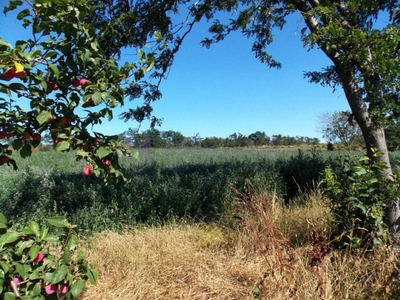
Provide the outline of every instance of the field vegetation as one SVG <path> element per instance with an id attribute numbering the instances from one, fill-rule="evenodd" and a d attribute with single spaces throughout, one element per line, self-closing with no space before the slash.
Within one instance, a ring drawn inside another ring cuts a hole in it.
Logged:
<path id="1" fill-rule="evenodd" d="M 325 168 L 342 164 L 345 156 L 355 161 L 359 158 L 360 152 L 349 152 L 285 149 L 142 149 L 138 159 L 128 157 L 122 162 L 127 169 L 128 184 L 123 185 L 105 184 L 102 180 L 81 175 L 82 165 L 76 162 L 72 154 L 61 154 L 50 151 L 33 153 L 31 159 L 18 161 L 19 171 L 3 168 L 0 177 L 0 204 L 4 215 L 18 228 L 33 218 L 40 223 L 50 216 L 63 215 L 73 224 L 77 224 L 85 255 L 99 273 L 98 284 L 91 286 L 85 291 L 82 299 L 396 299 L 400 294 L 398 252 L 396 245 L 377 246 L 373 251 L 355 251 L 350 247 L 340 250 L 333 248 L 331 233 L 335 231 L 329 204 L 317 185 Z M 397 164 L 398 154 L 392 153 L 393 164 Z"/>

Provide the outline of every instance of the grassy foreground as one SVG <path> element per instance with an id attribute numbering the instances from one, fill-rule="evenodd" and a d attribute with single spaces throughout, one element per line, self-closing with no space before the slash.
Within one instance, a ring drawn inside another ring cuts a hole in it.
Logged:
<path id="1" fill-rule="evenodd" d="M 239 194 L 236 200 L 238 204 L 236 226 L 219 224 L 174 224 L 130 229 L 120 233 L 109 231 L 96 234 L 84 244 L 84 250 L 89 261 L 94 263 L 99 273 L 99 283 L 95 286 L 89 286 L 82 299 L 264 299 L 399 299 L 399 272 L 396 266 L 397 251 L 388 247 L 377 248 L 374 252 L 357 255 L 348 250 L 338 251 L 331 251 L 324 236 L 328 236 L 330 229 L 326 222 L 329 218 L 329 213 L 320 194 L 314 193 L 304 197 L 304 202 L 287 207 L 272 193 L 265 193 L 249 188 L 246 194 Z"/>

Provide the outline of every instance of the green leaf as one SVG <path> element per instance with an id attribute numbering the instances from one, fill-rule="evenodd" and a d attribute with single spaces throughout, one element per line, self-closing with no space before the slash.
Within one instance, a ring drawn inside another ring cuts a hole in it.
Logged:
<path id="1" fill-rule="evenodd" d="M 72 228 L 70 227 L 72 227 L 70 223 L 69 223 L 65 217 L 61 216 L 55 216 L 57 217 L 52 217 L 45 220 L 48 222 L 52 225 L 56 227 Z"/>
<path id="2" fill-rule="evenodd" d="M 85 274 L 87 275 L 89 279 L 91 284 L 93 284 L 93 285 L 97 283 L 98 277 L 98 273 L 97 271 L 92 269 L 88 269 L 87 273 Z"/>
<path id="3" fill-rule="evenodd" d="M 39 125 L 41 125 L 49 121 L 49 120 L 51 116 L 51 112 L 49 111 L 42 111 L 36 118 L 37 122 L 38 120 Z"/>
<path id="4" fill-rule="evenodd" d="M 39 225 L 37 222 L 33 221 L 32 220 L 29 224 L 29 229 L 32 230 L 33 233 L 37 236 L 41 235 L 40 234 L 40 230 Z"/>
<path id="5" fill-rule="evenodd" d="M 58 143 L 55 150 L 58 152 L 64 151 L 69 149 L 70 147 L 70 145 L 68 141 L 62 141 Z"/>
<path id="6" fill-rule="evenodd" d="M 41 232 L 40 238 L 43 239 L 47 236 L 49 229 L 47 227 L 43 227 L 42 230 L 42 234 Z"/>
<path id="7" fill-rule="evenodd" d="M 5 293 L 4 294 L 4 300 L 15 300 L 16 298 L 15 294 L 11 292 L 7 292 Z"/>
<path id="8" fill-rule="evenodd" d="M 21 234 L 18 232 L 14 232 L 14 231 L 12 232 L 7 232 L 1 236 L 1 237 L 0 241 L 5 244 L 13 243 L 21 237 Z"/>
<path id="9" fill-rule="evenodd" d="M 24 158 L 30 157 L 32 153 L 32 149 L 30 144 L 28 143 L 23 143 L 23 147 L 19 150 L 21 151 L 19 152 L 21 157 Z"/>
<path id="10" fill-rule="evenodd" d="M 12 142 L 12 146 L 15 151 L 18 151 L 23 147 L 24 143 L 21 139 L 16 139 Z"/>
<path id="11" fill-rule="evenodd" d="M 85 281 L 82 279 L 78 279 L 71 287 L 71 293 L 73 297 L 78 297 L 81 293 L 85 287 Z"/>
<path id="12" fill-rule="evenodd" d="M 40 272 L 36 269 L 29 275 L 28 279 L 29 277 L 29 280 L 33 281 L 34 280 L 41 279 L 42 275 L 41 272 Z"/>
<path id="13" fill-rule="evenodd" d="M 75 249 L 78 243 L 78 236 L 76 234 L 72 234 L 69 238 L 67 246 L 67 249 L 71 251 Z"/>
<path id="14" fill-rule="evenodd" d="M 32 269 L 30 265 L 31 264 L 16 264 L 16 272 L 23 278 L 27 278 Z"/>
<path id="15" fill-rule="evenodd" d="M 356 203 L 355 206 L 356 207 L 362 210 L 362 211 L 365 215 L 367 211 L 367 207 L 362 203 Z"/>
<path id="16" fill-rule="evenodd" d="M 21 11 L 20 11 L 17 16 L 17 19 L 20 20 L 21 20 L 27 16 L 31 15 L 30 14 L 30 10 L 29 9 L 25 9 Z"/>
<path id="17" fill-rule="evenodd" d="M 40 250 L 40 246 L 36 244 L 32 246 L 29 251 L 29 256 L 31 260 L 34 260 L 37 256 Z"/>
<path id="18" fill-rule="evenodd" d="M 1 213 L 0 214 L 0 229 L 2 229 L 7 228 L 7 224 L 8 222 L 5 216 Z"/>
<path id="19" fill-rule="evenodd" d="M 18 255 L 22 255 L 26 248 L 30 248 L 33 245 L 34 241 L 32 240 L 28 240 L 30 241 L 23 241 L 19 243 L 18 242 L 18 247 L 16 251 L 14 252 Z"/>
<path id="20" fill-rule="evenodd" d="M 0 266 L 2 270 L 0 270 L 4 272 L 2 272 L 2 276 L 0 277 L 4 278 L 4 273 L 8 273 L 9 269 L 8 265 L 3 261 L 0 260 Z"/>
<path id="21" fill-rule="evenodd" d="M 12 90 L 25 90 L 27 89 L 26 86 L 20 83 L 12 83 L 8 85 L 8 89 L 9 88 Z"/>
<path id="22" fill-rule="evenodd" d="M 96 152 L 96 153 L 100 160 L 101 159 L 105 157 L 111 153 L 112 152 L 104 147 L 100 147 Z"/>
<path id="23" fill-rule="evenodd" d="M 145 52 L 141 49 L 139 49 L 137 53 L 139 58 L 143 61 L 145 60 Z"/>
<path id="24" fill-rule="evenodd" d="M 41 293 L 41 283 L 39 282 L 37 282 L 34 287 L 32 291 L 33 292 L 33 296 L 39 296 Z"/>
<path id="25" fill-rule="evenodd" d="M 76 152 L 76 156 L 81 157 L 87 157 L 89 154 L 90 153 L 82 150 L 79 150 Z"/>
<path id="26" fill-rule="evenodd" d="M 5 41 L 0 38 L 0 46 L 5 46 L 11 49 L 13 49 L 12 45 Z"/>
<path id="27" fill-rule="evenodd" d="M 59 79 L 59 74 L 60 74 L 59 70 L 57 66 L 53 64 L 49 64 L 49 66 L 52 71 L 54 75 L 55 79 Z"/>
<path id="28" fill-rule="evenodd" d="M 67 266 L 65 265 L 61 265 L 61 266 L 57 268 L 55 272 L 53 273 L 52 278 L 50 282 L 51 284 L 55 284 L 60 282 L 65 279 L 66 276 L 69 270 Z"/>
<path id="29" fill-rule="evenodd" d="M 70 262 L 71 258 L 71 252 L 67 249 L 66 248 L 62 257 L 62 261 L 64 264 L 68 264 Z"/>
<path id="30" fill-rule="evenodd" d="M 47 234 L 43 239 L 44 241 L 51 242 L 58 242 L 59 240 L 59 236 L 52 234 Z"/>
<path id="31" fill-rule="evenodd" d="M 96 92 L 92 95 L 92 99 L 95 105 L 99 105 L 103 100 L 102 97 L 102 93 L 100 92 Z"/>

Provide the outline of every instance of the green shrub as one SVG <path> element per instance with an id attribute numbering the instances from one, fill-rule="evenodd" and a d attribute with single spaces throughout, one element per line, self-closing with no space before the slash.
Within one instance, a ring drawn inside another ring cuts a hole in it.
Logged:
<path id="1" fill-rule="evenodd" d="M 285 199 L 286 203 L 290 202 L 294 198 L 298 196 L 298 195 L 314 188 L 315 183 L 319 181 L 321 174 L 326 166 L 328 165 L 329 160 L 324 159 L 320 151 L 313 150 L 308 152 L 303 151 L 299 149 L 297 155 L 293 155 L 288 159 L 278 159 L 276 162 L 276 168 L 278 173 L 280 174 L 283 181 L 285 193 Z"/>
<path id="2" fill-rule="evenodd" d="M 334 167 L 330 166 L 326 168 L 319 186 L 322 188 L 324 194 L 330 201 L 330 207 L 333 217 L 335 228 L 334 236 L 336 245 L 340 247 L 350 247 L 354 249 L 366 249 L 376 244 L 380 244 L 388 240 L 387 229 L 384 222 L 384 215 L 387 204 L 391 202 L 397 195 L 400 187 L 398 174 L 395 176 L 393 181 L 382 178 L 377 171 L 382 170 L 387 167 L 385 165 L 371 162 L 369 158 L 365 156 L 354 162 L 349 158 L 340 160 L 342 162 Z"/>
<path id="3" fill-rule="evenodd" d="M 74 230 L 75 226 L 70 224 L 64 217 L 55 217 L 47 219 L 48 223 L 58 228 L 57 234 L 50 232 L 49 228 L 32 221 L 25 227 L 20 228 L 10 227 L 6 218 L 0 212 L 0 293 L 5 300 L 26 299 L 76 299 L 84 289 L 88 279 L 94 285 L 97 280 L 97 272 L 89 267 L 81 251 L 77 252 L 78 242 L 78 236 Z"/>

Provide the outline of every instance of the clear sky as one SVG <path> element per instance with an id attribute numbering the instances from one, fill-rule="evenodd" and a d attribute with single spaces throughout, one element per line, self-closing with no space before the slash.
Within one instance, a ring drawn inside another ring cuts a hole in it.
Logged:
<path id="1" fill-rule="evenodd" d="M 213 136 L 225 138 L 234 133 L 250 134 L 256 131 L 263 131 L 269 136 L 277 134 L 295 136 L 322 137 L 317 130 L 318 116 L 325 112 L 348 110 L 348 106 L 342 89 L 332 93 L 332 89 L 309 83 L 303 76 L 304 71 L 317 71 L 330 64 L 319 49 L 308 51 L 304 48 L 299 36 L 303 25 L 300 15 L 292 15 L 283 31 L 276 31 L 275 39 L 268 51 L 284 66 L 280 69 L 271 69 L 257 61 L 251 51 L 252 41 L 244 37 L 239 33 L 234 33 L 221 43 L 213 45 L 208 49 L 200 45 L 200 41 L 207 35 L 208 24 L 198 24 L 187 38 L 176 57 L 167 79 L 161 85 L 162 99 L 154 103 L 154 116 L 164 119 L 159 131 L 171 130 L 178 131 L 189 137 L 198 134 L 202 137 L 209 137 Z M 14 44 L 16 40 L 26 37 L 13 12 L 6 15 L 0 14 L 0 37 Z M 98 131 L 107 134 L 118 134 L 130 128 L 137 128 L 139 124 L 132 122 L 126 123 L 117 118 L 109 124 L 106 120 Z M 123 60 L 135 59 L 133 50 L 124 52 Z M 126 101 L 127 106 L 137 107 L 137 100 L 132 102 Z M 142 123 L 141 131 L 149 129 L 149 123 Z M 116 116 L 123 110 L 117 110 L 114 115 Z"/>

